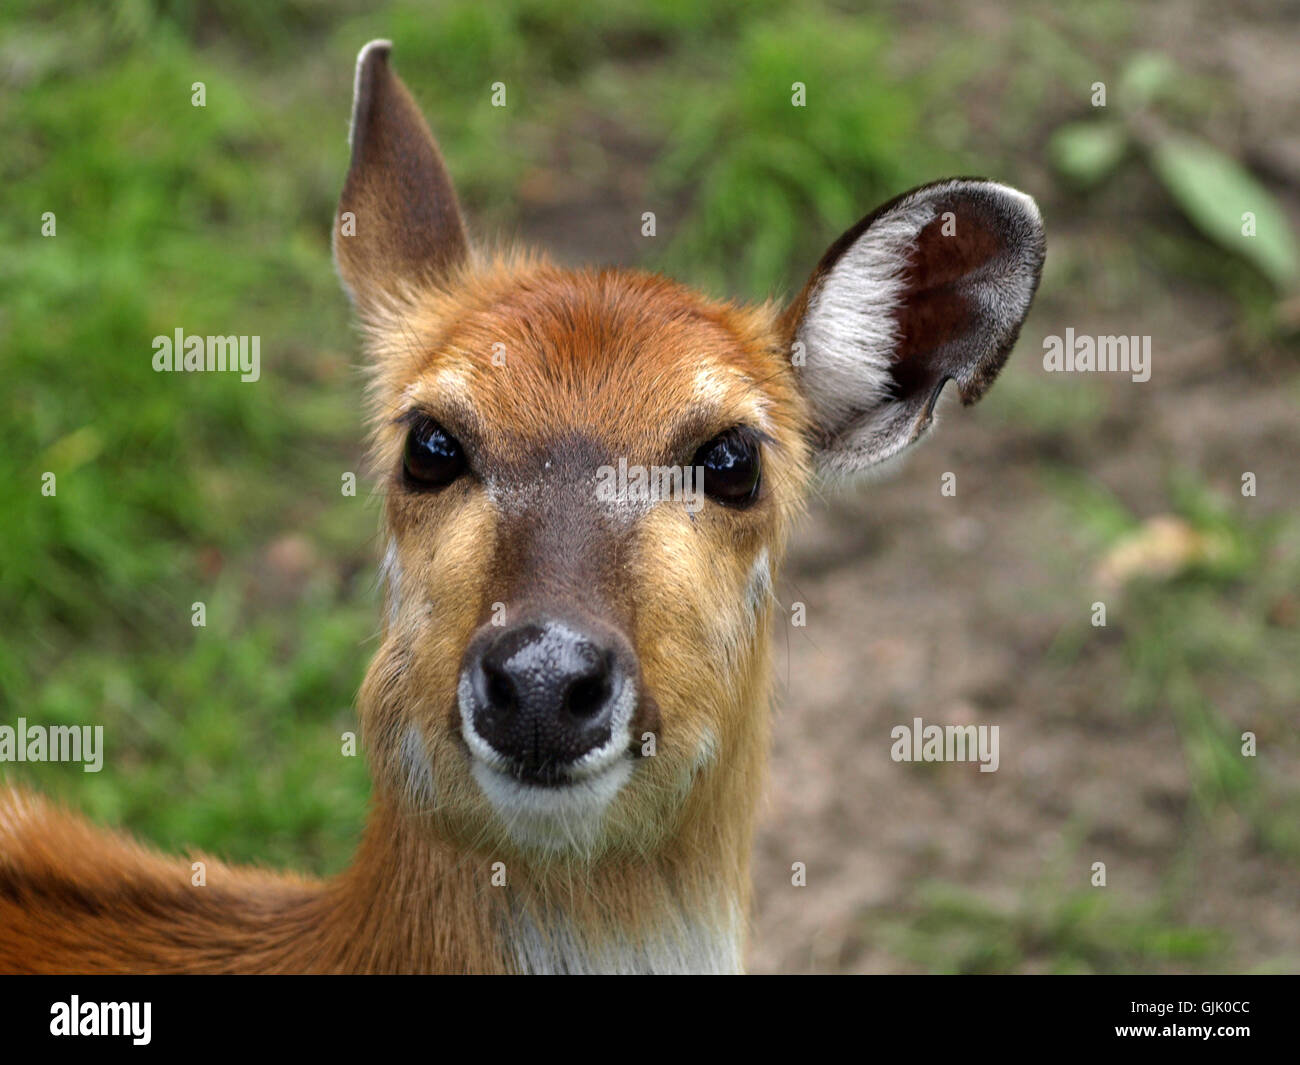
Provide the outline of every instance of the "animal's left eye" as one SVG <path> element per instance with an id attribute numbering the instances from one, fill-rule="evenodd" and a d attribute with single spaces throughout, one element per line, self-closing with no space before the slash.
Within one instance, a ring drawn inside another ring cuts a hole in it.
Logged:
<path id="1" fill-rule="evenodd" d="M 740 426 L 726 431 L 704 444 L 696 453 L 691 465 L 703 469 L 703 485 L 706 495 L 718 503 L 739 508 L 748 507 L 757 498 L 761 482 L 761 451 L 759 442 L 753 433 Z"/>
<path id="2" fill-rule="evenodd" d="M 421 418 L 409 429 L 404 448 L 403 463 L 408 485 L 418 490 L 428 490 L 443 487 L 459 477 L 466 467 L 466 458 L 460 443 L 437 423 L 427 418 Z"/>

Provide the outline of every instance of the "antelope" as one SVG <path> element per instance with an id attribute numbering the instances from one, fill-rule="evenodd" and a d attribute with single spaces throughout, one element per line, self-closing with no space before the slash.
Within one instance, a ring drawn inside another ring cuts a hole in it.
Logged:
<path id="1" fill-rule="evenodd" d="M 876 209 L 834 242 L 788 306 L 723 303 L 656 274 L 616 268 L 564 269 L 537 253 L 472 246 L 443 159 L 414 99 L 389 66 L 391 42 L 371 41 L 356 61 L 348 169 L 332 238 L 336 267 L 365 334 L 373 472 L 383 496 L 383 639 L 357 697 L 362 735 L 374 784 L 372 808 L 352 866 L 325 882 L 205 860 L 206 884 L 195 886 L 191 860 L 165 857 L 11 788 L 0 801 L 0 970 L 36 972 L 418 972 L 534 973 L 731 972 L 742 970 L 751 889 L 748 865 L 769 740 L 774 579 L 794 523 L 817 485 L 850 481 L 893 459 L 924 435 L 948 380 L 968 406 L 983 396 L 1008 358 L 1037 287 L 1046 250 L 1040 213 L 1028 195 L 986 179 L 952 179 L 921 186 Z M 703 503 L 595 492 L 599 471 L 618 466 L 692 468 L 702 479 Z"/>

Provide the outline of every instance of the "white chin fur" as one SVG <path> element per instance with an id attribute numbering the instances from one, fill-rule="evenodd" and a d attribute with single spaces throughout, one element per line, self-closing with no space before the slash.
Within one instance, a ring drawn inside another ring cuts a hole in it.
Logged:
<path id="1" fill-rule="evenodd" d="M 600 771 L 565 785 L 543 787 L 523 782 L 494 768 L 478 758 L 473 759 L 472 774 L 512 841 L 523 848 L 543 852 L 592 852 L 601 839 L 606 809 L 629 779 L 633 768 L 630 759 L 624 756 Z"/>

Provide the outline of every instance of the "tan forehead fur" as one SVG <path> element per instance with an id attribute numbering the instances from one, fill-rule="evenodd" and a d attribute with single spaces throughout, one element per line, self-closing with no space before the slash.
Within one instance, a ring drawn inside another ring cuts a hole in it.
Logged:
<path id="1" fill-rule="evenodd" d="M 562 269 L 537 256 L 514 253 L 495 257 L 475 257 L 439 285 L 407 290 L 367 322 L 373 379 L 372 410 L 379 464 L 386 465 L 400 445 L 401 429 L 388 429 L 394 418 L 417 407 L 446 420 L 453 431 L 482 433 L 483 443 L 507 458 L 572 432 L 584 433 L 631 462 L 685 463 L 691 458 L 668 450 L 683 432 L 697 442 L 742 422 L 763 430 L 785 449 L 797 453 L 805 428 L 803 403 L 786 355 L 779 317 L 772 306 L 745 307 L 711 300 L 663 276 L 617 269 Z"/>

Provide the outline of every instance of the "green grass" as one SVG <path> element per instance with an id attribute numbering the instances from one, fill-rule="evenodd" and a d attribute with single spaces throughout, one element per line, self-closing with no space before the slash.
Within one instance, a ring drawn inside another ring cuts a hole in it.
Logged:
<path id="1" fill-rule="evenodd" d="M 1120 590 L 1097 594 L 1108 601 L 1108 626 L 1119 628 L 1120 662 L 1103 665 L 1121 675 L 1124 710 L 1139 717 L 1166 716 L 1175 723 L 1190 781 L 1192 812 L 1207 821 L 1226 809 L 1247 819 L 1260 845 L 1293 859 L 1300 858 L 1300 834 L 1296 829 L 1300 798 L 1288 781 L 1264 773 L 1268 750 L 1294 750 L 1293 711 L 1300 692 L 1294 665 L 1300 657 L 1300 634 L 1293 623 L 1278 623 L 1277 614 L 1300 586 L 1300 521 L 1294 513 L 1259 519 L 1185 470 L 1175 472 L 1164 489 L 1168 512 L 1185 521 L 1210 546 L 1210 555 L 1173 574 L 1137 575 Z M 1049 470 L 1043 481 L 1068 512 L 1091 556 L 1099 557 L 1138 529 L 1137 517 L 1104 488 L 1067 470 Z M 1096 631 L 1086 619 L 1063 629 L 1053 645 L 1053 660 L 1062 667 L 1089 653 L 1101 665 L 1107 652 L 1093 649 Z M 1242 733 L 1253 731 L 1266 756 L 1244 757 Z"/>
<path id="2" fill-rule="evenodd" d="M 1136 904 L 1117 899 L 1111 888 L 1067 888 L 1060 885 L 1036 885 L 1013 905 L 993 905 L 967 889 L 937 882 L 922 885 L 913 902 L 901 912 L 868 920 L 868 933 L 889 945 L 893 952 L 930 972 L 960 974 L 1001 973 L 1026 970 L 1070 974 L 1150 973 L 1171 966 L 1213 964 L 1230 944 L 1224 933 L 1185 924 L 1173 918 L 1164 903 Z"/>
<path id="3" fill-rule="evenodd" d="M 357 468 L 359 437 L 351 339 L 329 260 L 328 223 L 346 152 L 342 137 L 320 138 L 346 114 L 348 85 L 320 93 L 245 62 L 223 45 L 199 49 L 171 22 L 130 6 L 111 18 L 97 5 L 19 22 L 6 50 L 5 205 L 0 221 L 3 369 L 11 391 L 0 462 L 2 640 L 0 694 L 5 718 L 103 723 L 109 756 L 102 774 L 55 766 L 23 778 L 107 820 L 122 821 L 168 847 L 201 840 L 235 857 L 336 868 L 350 853 L 368 788 L 361 760 L 339 757 L 339 733 L 355 726 L 351 706 L 375 624 L 368 548 L 378 520 L 364 499 L 340 496 L 340 474 Z M 263 381 L 152 373 L 151 338 L 180 326 L 190 333 L 250 334 L 262 337 Z M 289 530 L 302 530 L 324 560 L 303 595 L 273 601 L 252 594 L 267 543 Z M 206 82 L 207 107 L 191 107 L 190 84 Z M 207 604 L 207 627 L 190 626 L 191 603 Z M 45 211 L 57 215 L 57 236 L 39 233 Z M 46 471 L 57 475 L 57 495 L 39 491 Z M 25 39 L 40 42 L 30 62 L 18 54 Z"/>

